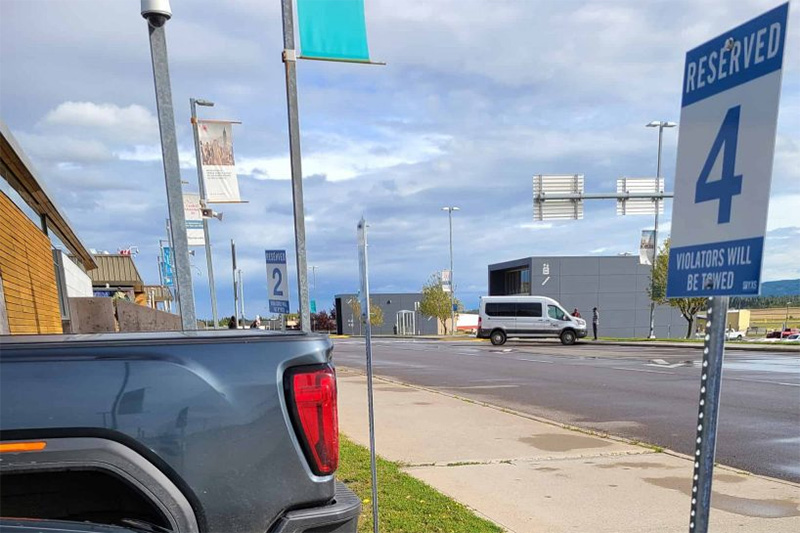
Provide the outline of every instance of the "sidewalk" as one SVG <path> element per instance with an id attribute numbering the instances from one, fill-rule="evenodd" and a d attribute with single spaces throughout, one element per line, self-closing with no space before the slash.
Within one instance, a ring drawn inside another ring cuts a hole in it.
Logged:
<path id="1" fill-rule="evenodd" d="M 376 446 L 379 456 L 408 465 L 405 470 L 512 532 L 564 532 L 597 533 L 634 532 L 663 533 L 688 531 L 692 466 L 690 459 L 670 452 L 663 453 L 613 438 L 605 438 L 567 429 L 553 423 L 417 387 L 375 379 Z M 721 532 L 736 531 L 782 533 L 800 531 L 800 485 L 741 473 L 725 467 L 716 467 L 710 531 Z M 368 445 L 366 381 L 362 373 L 338 368 L 340 429 L 359 444 Z"/>

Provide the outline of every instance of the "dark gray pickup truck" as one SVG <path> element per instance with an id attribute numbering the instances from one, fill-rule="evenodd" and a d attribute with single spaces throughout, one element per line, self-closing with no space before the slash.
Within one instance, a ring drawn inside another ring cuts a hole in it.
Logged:
<path id="1" fill-rule="evenodd" d="M 331 360 L 331 342 L 325 337 L 299 333 L 274 334 L 254 330 L 178 333 L 0 337 L 0 516 L 0 531 L 47 530 L 42 524 L 63 522 L 137 531 L 248 533 L 355 533 L 360 509 L 359 499 L 333 476 L 338 464 L 338 427 L 335 372 Z"/>

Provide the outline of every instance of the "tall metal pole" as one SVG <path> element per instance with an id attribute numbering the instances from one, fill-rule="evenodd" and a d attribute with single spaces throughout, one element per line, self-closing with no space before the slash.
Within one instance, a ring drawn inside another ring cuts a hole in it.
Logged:
<path id="1" fill-rule="evenodd" d="M 233 282 L 234 304 L 234 315 L 237 327 L 239 323 L 239 311 L 238 294 L 237 271 L 235 242 L 231 238 L 231 246 L 232 268 Z"/>
<path id="2" fill-rule="evenodd" d="M 721 387 L 728 297 L 708 297 L 707 323 L 702 362 L 696 444 L 690 515 L 690 533 L 704 533 L 708 532 L 709 512 L 711 506 L 712 484 Z"/>
<path id="3" fill-rule="evenodd" d="M 243 321 L 246 319 L 245 306 L 244 292 L 243 279 L 243 273 L 240 268 L 238 271 L 238 280 L 239 284 L 240 298 L 241 314 Z M 246 328 L 246 326 L 248 325 L 244 324 Z"/>
<path id="4" fill-rule="evenodd" d="M 205 248 L 210 296 L 213 324 L 215 330 L 218 326 L 218 317 L 212 255 L 208 221 L 205 217 L 202 218 Z M 190 98 L 191 116 L 191 120 L 194 138 L 194 142 L 196 157 L 196 163 L 201 207 L 206 208 L 206 194 L 202 172 L 202 161 L 200 149 L 196 109 L 197 101 L 195 98 Z"/>
<path id="5" fill-rule="evenodd" d="M 171 13 L 154 14 L 143 10 L 148 2 L 142 1 L 143 13 L 148 22 L 149 36 L 159 125 L 171 232 L 176 271 L 175 278 L 183 330 L 197 330 L 197 325 L 185 218 L 178 152 L 168 64 L 165 29 L 166 21 L 171 17 Z"/>
<path id="6" fill-rule="evenodd" d="M 361 313 L 360 322 L 365 324 L 366 365 L 367 379 L 370 453 L 373 533 L 378 533 L 378 499 L 375 442 L 374 419 L 373 382 L 371 335 L 370 302 L 368 274 L 367 237 L 367 225 L 363 216 L 357 226 L 359 250 L 359 260 L 361 283 Z"/>
<path id="7" fill-rule="evenodd" d="M 310 307 L 307 274 L 306 241 L 305 230 L 302 179 L 299 116 L 297 94 L 296 67 L 296 56 L 293 21 L 293 0 L 281 0 L 284 45 L 283 60 L 285 67 L 289 140 L 295 231 L 296 262 L 298 282 L 298 292 L 301 327 L 304 332 L 310 332 Z"/>
<path id="8" fill-rule="evenodd" d="M 658 236 L 659 210 L 660 200 L 656 196 L 655 201 L 654 230 L 654 248 L 651 269 L 651 295 L 655 293 L 655 278 L 656 260 L 658 253 Z M 658 144 L 657 163 L 656 186 L 659 189 L 661 174 L 661 158 L 662 148 L 663 122 L 658 127 Z M 655 339 L 655 320 L 654 318 L 655 304 L 651 296 L 650 309 L 650 318 L 649 339 Z"/>
<path id="9" fill-rule="evenodd" d="M 449 221 L 449 240 L 450 262 L 450 296 L 451 318 L 451 335 L 455 333 L 456 326 L 455 321 L 454 296 L 454 285 L 453 258 L 453 241 L 452 218 L 453 207 L 448 209 Z"/>

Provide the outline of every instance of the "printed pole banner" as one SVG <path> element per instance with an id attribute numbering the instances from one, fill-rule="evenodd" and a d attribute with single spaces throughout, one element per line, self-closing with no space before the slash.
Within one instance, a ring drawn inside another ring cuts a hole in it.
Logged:
<path id="1" fill-rule="evenodd" d="M 208 121 L 198 120 L 197 124 L 202 164 L 202 174 L 205 187 L 206 201 L 210 203 L 230 203 L 241 202 L 234 158 L 232 132 L 232 123 L 223 121 Z"/>
<path id="2" fill-rule="evenodd" d="M 450 270 L 443 270 L 441 274 L 441 283 L 443 291 L 448 293 L 452 291 L 452 274 Z"/>
<path id="3" fill-rule="evenodd" d="M 641 265 L 652 265 L 654 256 L 655 246 L 655 230 L 642 230 L 640 244 L 639 256 Z"/>
<path id="4" fill-rule="evenodd" d="M 363 0 L 297 0 L 297 9 L 299 24 L 301 51 L 301 58 L 339 61 L 362 62 L 370 62 L 367 39 Z"/>
<path id="5" fill-rule="evenodd" d="M 162 279 L 165 286 L 170 287 L 174 285 L 173 274 L 172 255 L 170 246 L 162 246 L 162 260 L 161 264 L 162 272 Z"/>
<path id="6" fill-rule="evenodd" d="M 203 226 L 202 207 L 201 209 L 200 195 L 196 193 L 184 193 L 183 196 L 187 237 L 189 246 L 205 246 Z"/>

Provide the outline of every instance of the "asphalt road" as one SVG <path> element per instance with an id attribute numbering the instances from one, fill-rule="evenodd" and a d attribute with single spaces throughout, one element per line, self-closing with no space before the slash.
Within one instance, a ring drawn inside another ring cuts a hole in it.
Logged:
<path id="1" fill-rule="evenodd" d="M 701 351 L 695 348 L 605 346 L 583 343 L 570 347 L 544 341 L 510 341 L 500 348 L 476 341 L 453 342 L 375 339 L 373 343 L 374 370 L 377 375 L 448 392 L 568 424 L 609 433 L 665 447 L 689 455 L 694 453 L 700 379 Z M 717 446 L 717 462 L 762 475 L 800 482 L 800 354 L 728 351 L 725 358 Z M 365 353 L 363 339 L 335 339 L 334 362 L 340 366 L 364 369 Z"/>

